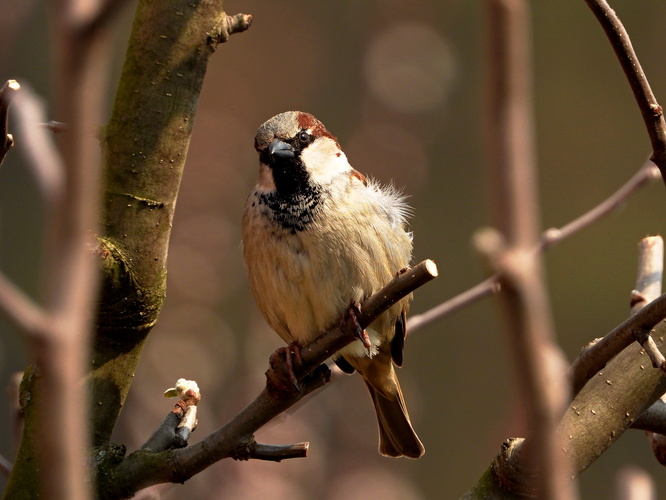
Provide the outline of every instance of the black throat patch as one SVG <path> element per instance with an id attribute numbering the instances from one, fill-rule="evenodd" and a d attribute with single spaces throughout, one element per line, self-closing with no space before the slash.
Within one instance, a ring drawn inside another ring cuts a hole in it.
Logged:
<path id="1" fill-rule="evenodd" d="M 294 234 L 298 231 L 303 231 L 315 218 L 319 210 L 322 201 L 320 188 L 309 185 L 307 189 L 302 190 L 284 195 L 279 191 L 258 194 L 258 204 L 266 207 L 270 211 L 266 214 L 271 217 L 285 229 Z"/>

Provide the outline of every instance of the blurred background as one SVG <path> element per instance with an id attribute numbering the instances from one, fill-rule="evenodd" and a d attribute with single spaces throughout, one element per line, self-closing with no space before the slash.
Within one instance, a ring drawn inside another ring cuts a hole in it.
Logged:
<path id="1" fill-rule="evenodd" d="M 441 278 L 417 291 L 411 313 L 421 313 L 484 279 L 486 271 L 469 243 L 476 229 L 489 223 L 487 196 L 493 188 L 485 178 L 482 133 L 485 20 L 482 2 L 466 0 L 433 1 L 345 0 L 335 2 L 226 0 L 226 11 L 254 14 L 254 26 L 217 48 L 205 82 L 177 208 L 170 249 L 167 302 L 145 350 L 114 439 L 133 450 L 140 446 L 173 405 L 161 395 L 179 376 L 197 380 L 202 390 L 198 428 L 192 439 L 199 440 L 231 418 L 262 389 L 268 357 L 282 343 L 261 318 L 249 292 L 240 249 L 240 217 L 258 166 L 253 140 L 257 126 L 280 111 L 296 109 L 314 113 L 337 137 L 354 168 L 404 188 L 414 209 L 415 261 L 435 259 Z M 152 490 L 163 498 L 260 499 L 424 499 L 457 498 L 476 482 L 506 437 L 523 435 L 523 425 L 513 408 L 512 370 L 493 298 L 483 300 L 407 338 L 404 367 L 399 373 L 413 422 L 427 449 L 420 461 L 386 459 L 378 455 L 376 423 L 370 400 L 358 376 L 345 377 L 260 430 L 256 439 L 269 443 L 310 442 L 310 457 L 279 463 L 221 461 L 182 485 L 165 485 Z M 632 94 L 601 28 L 583 1 L 533 2 L 535 112 L 542 227 L 560 226 L 593 207 L 625 182 L 648 157 L 650 145 Z M 629 315 L 629 292 L 634 286 L 638 240 L 665 231 L 666 190 L 658 181 L 633 197 L 620 211 L 553 249 L 546 256 L 549 289 L 559 342 L 570 361 L 589 340 L 605 334 Z M 43 205 L 17 150 L 10 152 L 0 171 L 0 268 L 32 295 L 38 295 Z M 12 5 L 15 18 L 0 35 L 0 83 L 12 77 L 50 99 L 48 11 L 45 1 L 27 0 Z M 611 3 L 624 22 L 658 99 L 666 96 L 666 45 L 663 39 L 666 5 L 662 0 L 616 0 Z M 649 471 L 661 492 L 666 492 L 666 479 L 641 431 L 629 431 L 580 478 L 582 498 L 610 498 L 618 471 L 631 464 Z M 23 369 L 28 360 L 22 337 L 2 321 L 0 325 L 0 385 L 7 386 L 12 373 Z M 133 1 L 118 23 L 113 75 L 108 82 L 110 107 L 131 23 Z M 8 412 L 0 412 L 0 454 L 11 459 L 14 447 L 8 427 Z"/>

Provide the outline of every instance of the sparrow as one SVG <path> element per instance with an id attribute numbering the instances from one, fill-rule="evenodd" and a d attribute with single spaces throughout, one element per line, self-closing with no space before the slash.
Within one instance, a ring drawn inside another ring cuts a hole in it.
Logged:
<path id="1" fill-rule="evenodd" d="M 254 298 L 267 322 L 287 343 L 303 346 L 337 323 L 367 298 L 386 284 L 411 262 L 412 238 L 406 222 L 411 210 L 402 194 L 392 186 L 383 186 L 352 168 L 336 139 L 312 114 L 296 111 L 289 111 L 274 116 L 259 127 L 254 144 L 259 156 L 258 179 L 247 201 L 242 220 L 243 254 Z M 411 300 L 409 295 L 395 304 L 376 319 L 359 337 L 336 354 L 334 361 L 346 373 L 358 371 L 370 392 L 379 423 L 379 452 L 384 456 L 418 458 L 424 454 L 424 447 L 413 429 L 394 367 L 402 365 L 407 311 Z"/>

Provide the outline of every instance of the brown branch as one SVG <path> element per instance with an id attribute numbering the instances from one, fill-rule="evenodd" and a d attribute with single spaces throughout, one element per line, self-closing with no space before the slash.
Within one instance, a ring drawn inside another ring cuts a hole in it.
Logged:
<path id="1" fill-rule="evenodd" d="M 0 311 L 26 334 L 35 338 L 43 336 L 48 327 L 49 319 L 46 313 L 33 301 L 12 283 L 4 274 L 0 272 Z"/>
<path id="2" fill-rule="evenodd" d="M 567 401 L 567 387 L 562 376 L 566 360 L 555 342 L 540 254 L 533 250 L 537 241 L 538 213 L 533 127 L 529 8 L 526 0 L 487 0 L 486 5 L 488 36 L 486 53 L 489 69 L 486 132 L 493 205 L 494 224 L 502 234 L 486 232 L 477 239 L 493 267 L 499 274 L 498 281 L 502 290 L 498 300 L 505 318 L 506 334 L 515 369 L 514 380 L 517 387 L 516 393 L 522 395 L 528 427 L 528 439 L 517 456 L 524 468 L 532 468 L 536 473 L 533 477 L 525 476 L 518 489 L 523 492 L 535 492 L 538 498 L 567 500 L 575 497 L 571 484 L 569 467 L 561 451 L 561 438 L 555 431 Z M 497 469 L 500 480 L 503 470 Z"/>
<path id="3" fill-rule="evenodd" d="M 616 210 L 626 202 L 630 196 L 634 194 L 641 188 L 660 177 L 659 170 L 649 159 L 623 186 L 589 211 L 560 228 L 551 228 L 543 232 L 539 242 L 534 251 L 539 252 L 544 252 L 552 246 L 569 238 Z M 421 314 L 412 316 L 409 320 L 407 331 L 410 335 L 446 316 L 464 308 L 483 298 L 500 291 L 499 282 L 500 274 L 495 274 L 467 290 Z"/>
<path id="4" fill-rule="evenodd" d="M 623 322 L 602 338 L 584 348 L 567 372 L 572 385 L 574 397 L 596 373 L 603 369 L 610 360 L 621 352 L 635 340 L 636 332 L 647 331 L 651 330 L 666 317 L 666 293 L 648 304 L 641 310 Z"/>
<path id="5" fill-rule="evenodd" d="M 289 445 L 272 445 L 257 443 L 250 447 L 250 455 L 246 458 L 269 461 L 279 462 L 286 459 L 301 458 L 305 458 L 308 456 L 309 448 L 309 442 L 302 442 Z"/>
<path id="6" fill-rule="evenodd" d="M 639 189 L 644 187 L 654 180 L 660 177 L 658 169 L 651 160 L 647 160 L 641 167 L 628 181 L 609 197 L 585 213 L 560 228 L 552 228 L 545 231 L 541 238 L 539 251 L 543 251 L 583 230 L 621 207 L 628 199 L 632 195 Z"/>
<path id="7" fill-rule="evenodd" d="M 301 348 L 302 365 L 299 375 L 300 392 L 294 391 L 276 396 L 266 387 L 249 405 L 223 426 L 199 442 L 183 449 L 153 453 L 148 450 L 140 450 L 129 455 L 112 471 L 98 482 L 99 496 L 112 498 L 128 496 L 142 488 L 164 482 L 182 482 L 221 459 L 231 457 L 268 459 L 269 449 L 275 454 L 277 449 L 260 445 L 257 451 L 251 451 L 255 445 L 253 434 L 262 426 L 306 396 L 327 383 L 330 375 L 328 368 L 321 364 L 343 347 L 356 339 L 354 326 L 350 321 L 335 326 L 309 344 Z M 437 270 L 434 262 L 426 260 L 395 278 L 388 284 L 365 301 L 361 308 L 362 312 L 358 318 L 362 327 L 367 327 L 372 321 L 393 304 L 437 276 Z M 290 452 L 296 449 L 305 450 L 305 445 L 292 445 L 282 449 L 280 459 L 299 456 Z"/>
<path id="8" fill-rule="evenodd" d="M 663 115 L 663 110 L 656 99 L 632 45 L 630 38 L 622 23 L 614 11 L 605 0 L 585 0 L 604 30 L 626 76 L 641 113 L 651 141 L 653 152 L 651 159 L 659 168 L 666 184 L 666 122 Z"/>
<path id="9" fill-rule="evenodd" d="M 12 147 L 14 143 L 13 135 L 8 133 L 8 111 L 10 103 L 15 93 L 21 86 L 14 80 L 8 80 L 0 89 L 0 163 L 1 165 L 7 153 Z"/>
<path id="10" fill-rule="evenodd" d="M 550 228 L 543 232 L 535 251 L 542 252 L 583 230 L 618 208 L 638 189 L 659 175 L 658 169 L 651 163 L 643 167 L 624 185 L 618 191 L 586 213 L 561 228 Z M 500 274 L 496 273 L 465 291 L 423 313 L 411 316 L 408 323 L 408 333 L 413 333 L 486 297 L 500 292 L 501 288 L 499 284 Z"/>

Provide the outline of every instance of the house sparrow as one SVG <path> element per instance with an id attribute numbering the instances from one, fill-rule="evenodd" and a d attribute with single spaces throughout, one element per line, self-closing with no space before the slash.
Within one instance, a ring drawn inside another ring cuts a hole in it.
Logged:
<path id="1" fill-rule="evenodd" d="M 243 252 L 254 297 L 268 324 L 287 342 L 303 346 L 340 321 L 346 313 L 382 287 L 411 262 L 412 234 L 406 230 L 406 219 L 410 211 L 402 195 L 392 187 L 382 186 L 352 168 L 334 136 L 313 116 L 305 112 L 289 111 L 277 115 L 259 127 L 254 143 L 260 159 L 258 180 L 248 199 L 243 217 Z M 375 320 L 361 336 L 336 354 L 335 361 L 345 372 L 358 371 L 369 389 L 377 414 L 379 426 L 379 452 L 385 456 L 419 458 L 424 452 L 423 445 L 413 430 L 393 364 L 401 365 L 405 333 L 405 319 L 411 296 L 407 296 L 394 305 Z"/>

